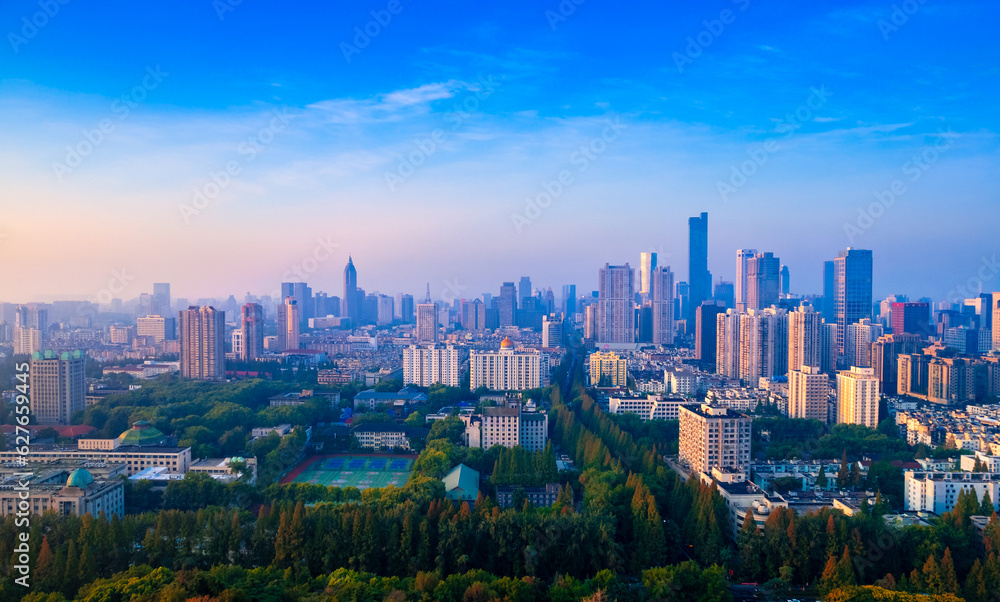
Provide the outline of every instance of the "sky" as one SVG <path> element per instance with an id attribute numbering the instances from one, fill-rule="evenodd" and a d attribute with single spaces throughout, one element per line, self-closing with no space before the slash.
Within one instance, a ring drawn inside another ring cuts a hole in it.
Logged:
<path id="1" fill-rule="evenodd" d="M 358 268 L 358 285 L 370 291 L 471 298 L 527 274 L 538 288 L 593 290 L 603 263 L 638 265 L 640 251 L 655 251 L 680 281 L 687 275 L 687 217 L 709 212 L 709 266 L 716 279 L 734 279 L 737 248 L 772 251 L 790 268 L 792 293 L 822 293 L 822 264 L 849 246 L 874 250 L 876 299 L 892 294 L 940 299 L 999 289 L 997 174 L 998 3 L 985 1 L 828 2 L 814 3 L 726 0 L 611 3 L 598 0 L 528 1 L 501 5 L 413 0 L 281 3 L 267 0 L 209 0 L 151 5 L 147 3 L 7 0 L 0 4 L 0 292 L 0 302 L 136 296 L 168 281 L 176 298 L 275 293 L 280 281 L 305 279 L 315 290 L 339 295 L 348 254 Z"/>

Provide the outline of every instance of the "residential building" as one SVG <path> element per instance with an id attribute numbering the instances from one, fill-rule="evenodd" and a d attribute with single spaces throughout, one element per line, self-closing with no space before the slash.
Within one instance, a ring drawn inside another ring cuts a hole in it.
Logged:
<path id="1" fill-rule="evenodd" d="M 873 322 L 869 319 L 865 318 L 856 323 L 848 325 L 845 340 L 845 348 L 844 355 L 847 366 L 872 367 L 872 343 L 876 342 L 883 334 L 883 329 L 881 325 Z"/>
<path id="2" fill-rule="evenodd" d="M 770 252 L 756 254 L 747 260 L 747 295 L 746 300 L 747 310 L 767 308 L 777 304 L 780 296 L 780 259 L 776 257 Z"/>
<path id="3" fill-rule="evenodd" d="M 235 331 L 241 333 L 241 348 L 238 354 L 234 347 L 234 353 L 239 360 L 246 362 L 253 362 L 264 355 L 264 314 L 262 306 L 256 303 L 247 303 L 242 306 L 241 313 L 242 320 L 240 328 Z"/>
<path id="4" fill-rule="evenodd" d="M 651 302 L 652 318 L 652 335 L 651 342 L 658 345 L 674 345 L 674 276 L 669 266 L 663 267 L 655 267 L 655 252 L 652 259 L 654 265 L 648 275 L 649 294 Z"/>
<path id="5" fill-rule="evenodd" d="M 731 309 L 717 316 L 716 337 L 716 373 L 731 379 L 740 379 L 740 313 Z"/>
<path id="6" fill-rule="evenodd" d="M 804 304 L 788 314 L 788 332 L 789 336 L 788 349 L 788 364 L 789 370 L 798 370 L 804 366 L 811 366 L 822 367 L 822 336 L 823 320 L 821 315 L 809 304 Z"/>
<path id="7" fill-rule="evenodd" d="M 679 451 L 680 460 L 690 466 L 693 471 L 708 473 L 714 468 L 744 471 L 748 469 L 750 461 L 751 419 L 747 416 L 727 408 L 705 404 L 682 405 L 679 411 L 680 434 Z"/>
<path id="8" fill-rule="evenodd" d="M 155 343 L 159 343 L 165 340 L 174 340 L 176 337 L 176 323 L 174 318 L 169 318 L 158 315 L 151 315 L 137 318 L 136 322 L 136 332 L 137 336 L 147 336 L 152 337 Z"/>
<path id="9" fill-rule="evenodd" d="M 737 312 L 743 312 L 750 308 L 747 303 L 749 289 L 748 284 L 748 263 L 750 259 L 756 256 L 757 252 L 755 249 L 741 249 L 737 251 L 737 275 L 735 285 L 735 308 Z"/>
<path id="10" fill-rule="evenodd" d="M 635 414 L 644 422 L 651 420 L 678 420 L 680 415 L 680 409 L 683 405 L 690 404 L 690 400 L 680 397 L 666 397 L 662 395 L 650 394 L 645 397 L 610 397 L 608 403 L 608 413 L 616 415 L 627 414 Z"/>
<path id="11" fill-rule="evenodd" d="M 187 378 L 220 381 L 225 379 L 225 313 L 210 306 L 196 307 L 191 305 L 188 309 L 180 311 L 181 357 L 181 375 Z"/>
<path id="12" fill-rule="evenodd" d="M 423 387 L 429 387 L 433 384 L 442 384 L 452 387 L 460 387 L 461 380 L 459 350 L 452 345 L 443 346 L 439 345 L 421 346 L 411 345 L 403 349 L 403 379 L 404 385 L 413 384 Z"/>
<path id="13" fill-rule="evenodd" d="M 954 509 L 959 493 L 973 491 L 979 500 L 985 493 L 989 494 L 995 508 L 1000 494 L 1000 474 L 956 471 L 945 471 L 933 472 L 908 470 L 904 472 L 904 510 L 909 511 L 925 511 L 941 515 Z"/>
<path id="14" fill-rule="evenodd" d="M 417 342 L 421 344 L 435 344 L 438 340 L 438 307 L 436 303 L 421 303 L 416 306 L 416 333 Z"/>
<path id="15" fill-rule="evenodd" d="M 838 423 L 855 424 L 861 424 L 873 429 L 877 427 L 879 415 L 880 387 L 879 379 L 874 375 L 874 369 L 868 368 L 852 367 L 851 369 L 839 372 L 837 377 L 838 391 Z"/>
<path id="16" fill-rule="evenodd" d="M 596 320 L 597 324 L 597 343 L 602 344 L 635 344 L 634 311 L 634 272 L 627 263 L 622 266 L 612 266 L 607 264 L 599 270 L 599 284 Z"/>
<path id="17" fill-rule="evenodd" d="M 819 366 L 802 365 L 799 369 L 789 370 L 789 391 L 788 418 L 814 419 L 826 423 L 828 418 L 830 393 L 829 376 L 820 370 Z"/>
<path id="18" fill-rule="evenodd" d="M 483 408 L 480 428 L 481 432 L 481 445 L 483 449 L 488 449 L 496 445 L 511 448 L 519 445 L 530 451 L 543 451 L 548 440 L 548 418 L 545 412 L 525 412 L 519 404 L 513 404 L 503 407 L 489 407 Z"/>
<path id="19" fill-rule="evenodd" d="M 739 316 L 739 376 L 745 385 L 756 384 L 761 377 L 770 378 L 787 374 L 788 370 L 788 315 L 786 310 L 773 308 L 760 310 L 752 309 Z"/>
<path id="20" fill-rule="evenodd" d="M 86 357 L 82 351 L 58 353 L 50 351 L 32 353 L 29 366 L 30 386 L 30 404 L 31 412 L 39 423 L 68 425 L 74 413 L 86 409 L 86 395 L 85 372 Z"/>
<path id="21" fill-rule="evenodd" d="M 627 387 L 627 359 L 611 351 L 605 352 L 595 351 L 589 355 L 590 386 Z"/>
<path id="22" fill-rule="evenodd" d="M 496 391 L 535 389 L 543 386 L 543 378 L 541 367 L 541 355 L 538 350 L 522 348 L 515 349 L 508 337 L 501 342 L 500 351 L 471 351 L 470 356 L 470 385 L 472 390 L 482 387 Z M 544 381 L 548 380 L 548 375 L 544 374 Z"/>

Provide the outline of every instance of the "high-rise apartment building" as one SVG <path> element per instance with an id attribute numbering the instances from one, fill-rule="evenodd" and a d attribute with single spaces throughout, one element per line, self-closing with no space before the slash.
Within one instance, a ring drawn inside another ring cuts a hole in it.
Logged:
<path id="1" fill-rule="evenodd" d="M 387 325 L 392 323 L 395 317 L 394 298 L 389 295 L 378 295 L 377 322 L 380 325 Z"/>
<path id="2" fill-rule="evenodd" d="M 170 318 L 159 315 L 148 315 L 148 316 L 137 318 L 136 323 L 136 334 L 139 336 L 147 336 L 152 337 L 157 344 L 165 340 L 174 340 L 176 337 L 176 322 L 174 318 Z"/>
<path id="3" fill-rule="evenodd" d="M 281 284 L 281 294 L 283 299 L 292 298 L 296 299 L 297 313 L 300 331 L 308 327 L 308 319 L 316 317 L 315 306 L 315 300 L 312 294 L 312 290 L 305 282 L 285 282 Z"/>
<path id="4" fill-rule="evenodd" d="M 717 332 L 718 316 L 727 312 L 726 308 L 721 305 L 705 302 L 696 311 L 695 340 L 695 357 L 705 366 L 716 367 L 717 341 Z"/>
<path id="5" fill-rule="evenodd" d="M 711 298 L 712 279 L 708 267 L 708 213 L 702 212 L 699 217 L 689 217 L 689 277 L 688 282 L 690 288 L 688 310 L 685 318 L 688 324 L 694 324 L 696 319 L 695 310 L 702 302 Z"/>
<path id="6" fill-rule="evenodd" d="M 788 418 L 816 419 L 824 423 L 828 421 L 829 392 L 830 388 L 828 374 L 821 371 L 819 366 L 802 365 L 799 369 L 793 369 L 789 371 L 789 391 Z"/>
<path id="7" fill-rule="evenodd" d="M 740 313 L 731 309 L 717 316 L 716 335 L 716 373 L 731 379 L 736 379 L 740 377 Z"/>
<path id="8" fill-rule="evenodd" d="M 627 386 L 627 359 L 612 352 L 594 351 L 588 358 L 590 374 L 589 380 L 592 387 L 600 386 L 609 387 L 622 387 Z"/>
<path id="9" fill-rule="evenodd" d="M 838 349 L 838 326 L 836 323 L 824 322 L 822 326 L 820 348 L 821 346 L 821 361 L 820 365 L 823 372 L 832 374 L 836 371 L 839 354 Z"/>
<path id="10" fill-rule="evenodd" d="M 749 471 L 751 432 L 751 418 L 728 408 L 706 404 L 696 405 L 681 405 L 679 412 L 679 458 L 694 471 L 710 474 L 713 468 L 736 471 Z"/>
<path id="11" fill-rule="evenodd" d="M 452 387 L 460 387 L 461 380 L 459 351 L 452 345 L 443 346 L 439 345 L 420 346 L 412 345 L 403 349 L 403 374 L 404 384 L 413 384 L 423 387 L 429 387 L 434 384 L 440 383 Z"/>
<path id="12" fill-rule="evenodd" d="M 798 370 L 804 366 L 814 366 L 818 368 L 822 366 L 822 349 L 821 345 L 823 321 L 822 317 L 810 304 L 804 304 L 788 314 L 789 326 L 789 340 L 788 344 L 789 370 Z"/>
<path id="13" fill-rule="evenodd" d="M 32 354 L 29 366 L 30 386 L 30 407 L 32 413 L 40 424 L 53 424 L 68 425 L 74 413 L 86 408 L 85 362 L 87 356 L 81 351 L 56 353 L 52 351 L 36 352 Z"/>
<path id="14" fill-rule="evenodd" d="M 755 257 L 758 252 L 754 249 L 741 249 L 737 251 L 737 273 L 735 285 L 735 309 L 740 312 L 746 311 L 749 307 L 747 303 L 749 287 L 748 284 L 748 263 L 750 259 Z"/>
<path id="15" fill-rule="evenodd" d="M 673 345 L 674 341 L 674 276 L 669 266 L 659 267 L 654 266 L 647 276 L 649 288 L 647 292 L 650 296 L 652 315 L 652 333 L 651 342 L 660 345 Z M 652 260 L 655 265 L 655 252 Z"/>
<path id="16" fill-rule="evenodd" d="M 640 268 L 639 293 L 643 295 L 648 295 L 651 291 L 651 279 L 653 271 L 657 269 L 657 253 L 653 252 L 642 252 L 640 255 Z"/>
<path id="17" fill-rule="evenodd" d="M 543 317 L 542 328 L 542 347 L 546 348 L 553 347 L 563 346 L 564 329 L 563 328 L 563 320 L 561 315 L 551 314 Z"/>
<path id="18" fill-rule="evenodd" d="M 634 300 L 634 274 L 628 263 L 622 266 L 613 266 L 606 264 L 599 272 L 599 293 L 597 305 L 597 343 L 630 344 L 635 342 L 634 327 L 635 323 Z"/>
<path id="19" fill-rule="evenodd" d="M 277 339 L 278 347 L 281 351 L 298 350 L 300 342 L 300 330 L 299 328 L 300 320 L 298 300 L 291 296 L 289 296 L 284 299 L 282 304 L 278 306 L 276 323 L 277 327 Z"/>
<path id="20" fill-rule="evenodd" d="M 36 351 L 40 351 L 47 341 L 48 335 L 48 311 L 40 305 L 32 303 L 27 305 L 18 305 L 15 309 L 13 337 L 15 354 L 33 355 Z"/>
<path id="21" fill-rule="evenodd" d="M 838 392 L 838 423 L 855 424 L 861 424 L 873 429 L 877 427 L 878 423 L 880 392 L 879 381 L 872 368 L 865 368 L 853 367 L 849 370 L 839 372 L 837 376 Z"/>
<path id="22" fill-rule="evenodd" d="M 419 303 L 416 308 L 416 328 L 415 333 L 418 344 L 435 344 L 438 340 L 438 307 L 436 303 Z"/>
<path id="23" fill-rule="evenodd" d="M 845 360 L 847 365 L 866 368 L 872 367 L 872 344 L 883 335 L 883 329 L 880 324 L 874 323 L 869 319 L 863 319 L 856 323 L 848 325 L 845 340 Z"/>
<path id="24" fill-rule="evenodd" d="M 539 389 L 543 384 L 541 355 L 536 349 L 515 349 L 511 340 L 504 338 L 499 351 L 470 351 L 470 386 L 473 391 L 481 387 L 496 391 Z"/>
<path id="25" fill-rule="evenodd" d="M 845 346 L 848 326 L 864 319 L 871 319 L 873 303 L 872 283 L 873 273 L 873 260 L 872 251 L 848 248 L 834 260 L 834 290 L 836 319 L 838 327 L 838 349 L 841 354 L 846 354 Z"/>
<path id="26" fill-rule="evenodd" d="M 772 253 L 766 252 L 757 254 L 747 260 L 747 309 L 763 309 L 777 304 L 780 296 L 780 259 L 775 257 Z"/>
<path id="27" fill-rule="evenodd" d="M 179 312 L 181 355 L 181 376 L 193 379 L 220 381 L 225 379 L 225 313 L 210 306 L 196 307 L 192 306 Z"/>
<path id="28" fill-rule="evenodd" d="M 739 316 L 739 370 L 740 378 L 746 386 L 756 386 L 761 377 L 771 378 L 788 374 L 788 314 L 784 309 L 769 308 L 761 310 L 752 309 Z"/>
<path id="29" fill-rule="evenodd" d="M 253 362 L 264 355 L 264 316 L 263 307 L 256 303 L 245 303 L 241 309 L 241 326 L 238 330 L 241 334 L 241 348 L 238 353 L 234 347 L 234 353 L 240 361 Z"/>

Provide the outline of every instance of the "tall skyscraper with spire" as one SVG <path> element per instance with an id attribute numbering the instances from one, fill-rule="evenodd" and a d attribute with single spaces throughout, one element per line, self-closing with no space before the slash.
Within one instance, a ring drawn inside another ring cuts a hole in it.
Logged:
<path id="1" fill-rule="evenodd" d="M 357 279 L 357 273 L 351 256 L 349 256 L 348 263 L 344 271 L 344 293 L 342 299 L 342 307 L 341 316 L 351 318 L 352 327 L 358 325 L 360 314 L 360 299 L 358 298 Z"/>
<path id="2" fill-rule="evenodd" d="M 699 217 L 689 217 L 689 301 L 685 318 L 690 326 L 696 323 L 696 309 L 706 300 L 711 298 L 711 288 L 712 282 L 708 267 L 708 212 L 702 212 Z"/>

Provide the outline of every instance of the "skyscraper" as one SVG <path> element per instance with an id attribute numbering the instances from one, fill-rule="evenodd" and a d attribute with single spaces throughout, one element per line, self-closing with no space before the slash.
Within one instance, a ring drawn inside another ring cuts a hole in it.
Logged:
<path id="1" fill-rule="evenodd" d="M 838 423 L 855 424 L 861 424 L 873 429 L 877 427 L 878 423 L 880 391 L 879 380 L 875 377 L 873 368 L 863 368 L 853 367 L 848 371 L 840 371 L 837 376 L 838 392 Z"/>
<path id="2" fill-rule="evenodd" d="M 872 345 L 871 358 L 875 376 L 879 379 L 882 391 L 897 392 L 898 378 L 898 359 L 901 354 L 915 354 L 920 350 L 921 338 L 914 334 L 894 334 L 880 336 Z"/>
<path id="3" fill-rule="evenodd" d="M 39 423 L 68 425 L 73 414 L 86 408 L 85 355 L 80 350 L 73 352 L 64 352 L 60 354 L 50 351 L 33 353 L 30 361 L 29 370 L 31 387 L 30 404 L 31 411 Z"/>
<path id="4" fill-rule="evenodd" d="M 475 299 L 471 301 L 462 300 L 461 305 L 461 323 L 463 328 L 467 330 L 482 330 L 486 328 L 485 307 L 481 299 Z"/>
<path id="5" fill-rule="evenodd" d="M 514 282 L 504 282 L 501 287 L 498 304 L 498 318 L 500 327 L 509 326 L 513 326 L 515 322 L 515 311 L 517 307 L 517 290 Z"/>
<path id="6" fill-rule="evenodd" d="M 734 283 L 721 281 L 715 285 L 714 294 L 714 299 L 726 308 L 735 308 L 735 294 Z"/>
<path id="7" fill-rule="evenodd" d="M 358 326 L 361 310 L 361 301 L 358 297 L 357 280 L 357 273 L 351 255 L 344 271 L 344 291 L 342 299 L 342 307 L 341 316 L 350 318 L 352 327 Z"/>
<path id="8" fill-rule="evenodd" d="M 818 420 L 824 423 L 828 422 L 829 376 L 821 371 L 818 366 L 803 365 L 798 369 L 792 369 L 789 373 L 789 393 L 788 418 L 812 419 Z"/>
<path id="9" fill-rule="evenodd" d="M 850 367 L 860 367 L 867 368 L 872 367 L 871 358 L 872 343 L 878 340 L 883 334 L 882 326 L 866 318 L 856 323 L 848 325 L 845 340 L 845 349 L 844 354 L 846 363 Z"/>
<path id="10" fill-rule="evenodd" d="M 841 253 L 834 261 L 835 271 L 834 289 L 835 295 L 835 309 L 838 328 L 838 347 L 841 354 L 845 353 L 845 345 L 847 326 L 872 317 L 872 305 L 873 299 L 872 286 L 873 264 L 872 251 L 849 248 Z"/>
<path id="11" fill-rule="evenodd" d="M 387 325 L 392 323 L 394 319 L 394 297 L 379 294 L 378 298 L 377 321 L 378 325 Z"/>
<path id="12" fill-rule="evenodd" d="M 562 289 L 563 301 L 563 313 L 568 317 L 570 317 L 577 312 L 576 285 L 563 285 Z"/>
<path id="13" fill-rule="evenodd" d="M 686 316 L 689 324 L 694 324 L 696 319 L 695 310 L 704 301 L 710 298 L 712 281 L 708 268 L 708 212 L 702 212 L 699 217 L 689 217 L 689 277 L 688 282 L 690 287 L 688 309 Z"/>
<path id="14" fill-rule="evenodd" d="M 420 344 L 433 344 L 437 342 L 438 338 L 438 306 L 434 303 L 422 303 L 417 305 L 416 310 L 416 330 L 417 342 Z"/>
<path id="15" fill-rule="evenodd" d="M 788 374 L 788 316 L 786 311 L 782 309 L 769 308 L 761 310 L 752 309 L 739 316 L 739 365 L 740 377 L 745 386 L 755 386 L 761 377 L 771 378 Z"/>
<path id="16" fill-rule="evenodd" d="M 651 277 L 652 273 L 657 267 L 657 254 L 654 252 L 642 252 L 640 255 L 640 271 L 639 294 L 648 295 L 651 290 Z"/>
<path id="17" fill-rule="evenodd" d="M 153 283 L 153 297 L 154 309 L 153 313 L 166 316 L 171 314 L 171 296 L 169 283 Z"/>
<path id="18" fill-rule="evenodd" d="M 410 324 L 414 323 L 415 318 L 414 315 L 414 297 L 409 294 L 402 294 L 400 297 L 400 314 L 402 323 Z"/>
<path id="19" fill-rule="evenodd" d="M 991 311 L 992 315 L 992 349 L 995 351 L 1000 351 L 1000 292 L 994 292 L 992 295 Z"/>
<path id="20" fill-rule="evenodd" d="M 15 309 L 14 328 L 13 332 L 14 340 L 14 353 L 30 355 L 42 349 L 48 339 L 48 311 L 37 304 L 32 303 L 27 305 L 18 305 Z"/>
<path id="21" fill-rule="evenodd" d="M 716 373 L 731 379 L 737 379 L 740 375 L 740 313 L 731 309 L 725 313 L 717 315 L 716 338 Z"/>
<path id="22" fill-rule="evenodd" d="M 674 341 L 674 300 L 673 296 L 674 284 L 674 277 L 670 267 L 653 267 L 649 274 L 647 274 L 649 288 L 647 292 L 650 296 L 652 312 L 652 343 L 660 345 L 672 345 Z M 652 259 L 655 266 L 655 253 Z"/>
<path id="23" fill-rule="evenodd" d="M 530 277 L 522 276 L 519 281 L 518 290 L 517 306 L 518 308 L 522 307 L 523 301 L 525 298 L 532 297 L 532 286 Z"/>
<path id="24" fill-rule="evenodd" d="M 893 334 L 915 334 L 924 338 L 935 331 L 930 325 L 930 304 L 919 302 L 896 302 L 891 304 L 891 325 Z"/>
<path id="25" fill-rule="evenodd" d="M 789 269 L 787 265 L 782 265 L 780 269 L 780 290 L 781 294 L 786 296 L 790 294 L 790 273 Z"/>
<path id="26" fill-rule="evenodd" d="M 747 309 L 763 309 L 777 304 L 779 299 L 780 281 L 780 260 L 770 252 L 756 254 L 747 260 Z"/>
<path id="27" fill-rule="evenodd" d="M 835 287 L 836 277 L 835 261 L 825 261 L 824 266 L 823 280 L 824 286 L 822 312 L 823 318 L 829 323 L 836 323 L 836 291 Z"/>
<path id="28" fill-rule="evenodd" d="M 706 366 L 711 366 L 713 370 L 716 365 L 717 335 L 718 316 L 727 312 L 726 308 L 717 304 L 710 304 L 705 302 L 696 311 L 695 344 L 695 357 Z"/>
<path id="29" fill-rule="evenodd" d="M 242 347 L 238 356 L 241 361 L 255 361 L 263 355 L 264 347 L 263 343 L 264 337 L 264 316 L 262 306 L 256 303 L 245 303 L 241 309 L 242 320 L 240 329 L 242 333 Z"/>
<path id="30" fill-rule="evenodd" d="M 756 249 L 741 249 L 737 251 L 737 273 L 735 285 L 735 309 L 740 312 L 746 311 L 748 308 L 747 302 L 748 288 L 747 273 L 749 260 L 757 255 Z"/>
<path id="31" fill-rule="evenodd" d="M 803 304 L 800 308 L 789 313 L 789 340 L 788 344 L 789 364 L 789 370 L 798 370 L 805 366 L 821 368 L 822 362 L 822 352 L 821 348 L 823 319 L 810 304 Z"/>
<path id="32" fill-rule="evenodd" d="M 634 327 L 634 273 L 627 262 L 624 266 L 611 266 L 607 264 L 599 270 L 599 293 L 597 305 L 597 343 L 633 344 L 635 340 Z"/>
<path id="33" fill-rule="evenodd" d="M 300 331 L 308 326 L 308 319 L 317 317 L 315 310 L 315 301 L 312 294 L 312 289 L 305 282 L 285 282 L 281 284 L 281 292 L 283 300 L 291 297 L 296 300 L 298 318 Z"/>
<path id="34" fill-rule="evenodd" d="M 197 307 L 191 306 L 186 310 L 179 311 L 181 343 L 181 375 L 188 378 L 203 380 L 222 381 L 225 377 L 225 313 L 210 306 Z"/>

